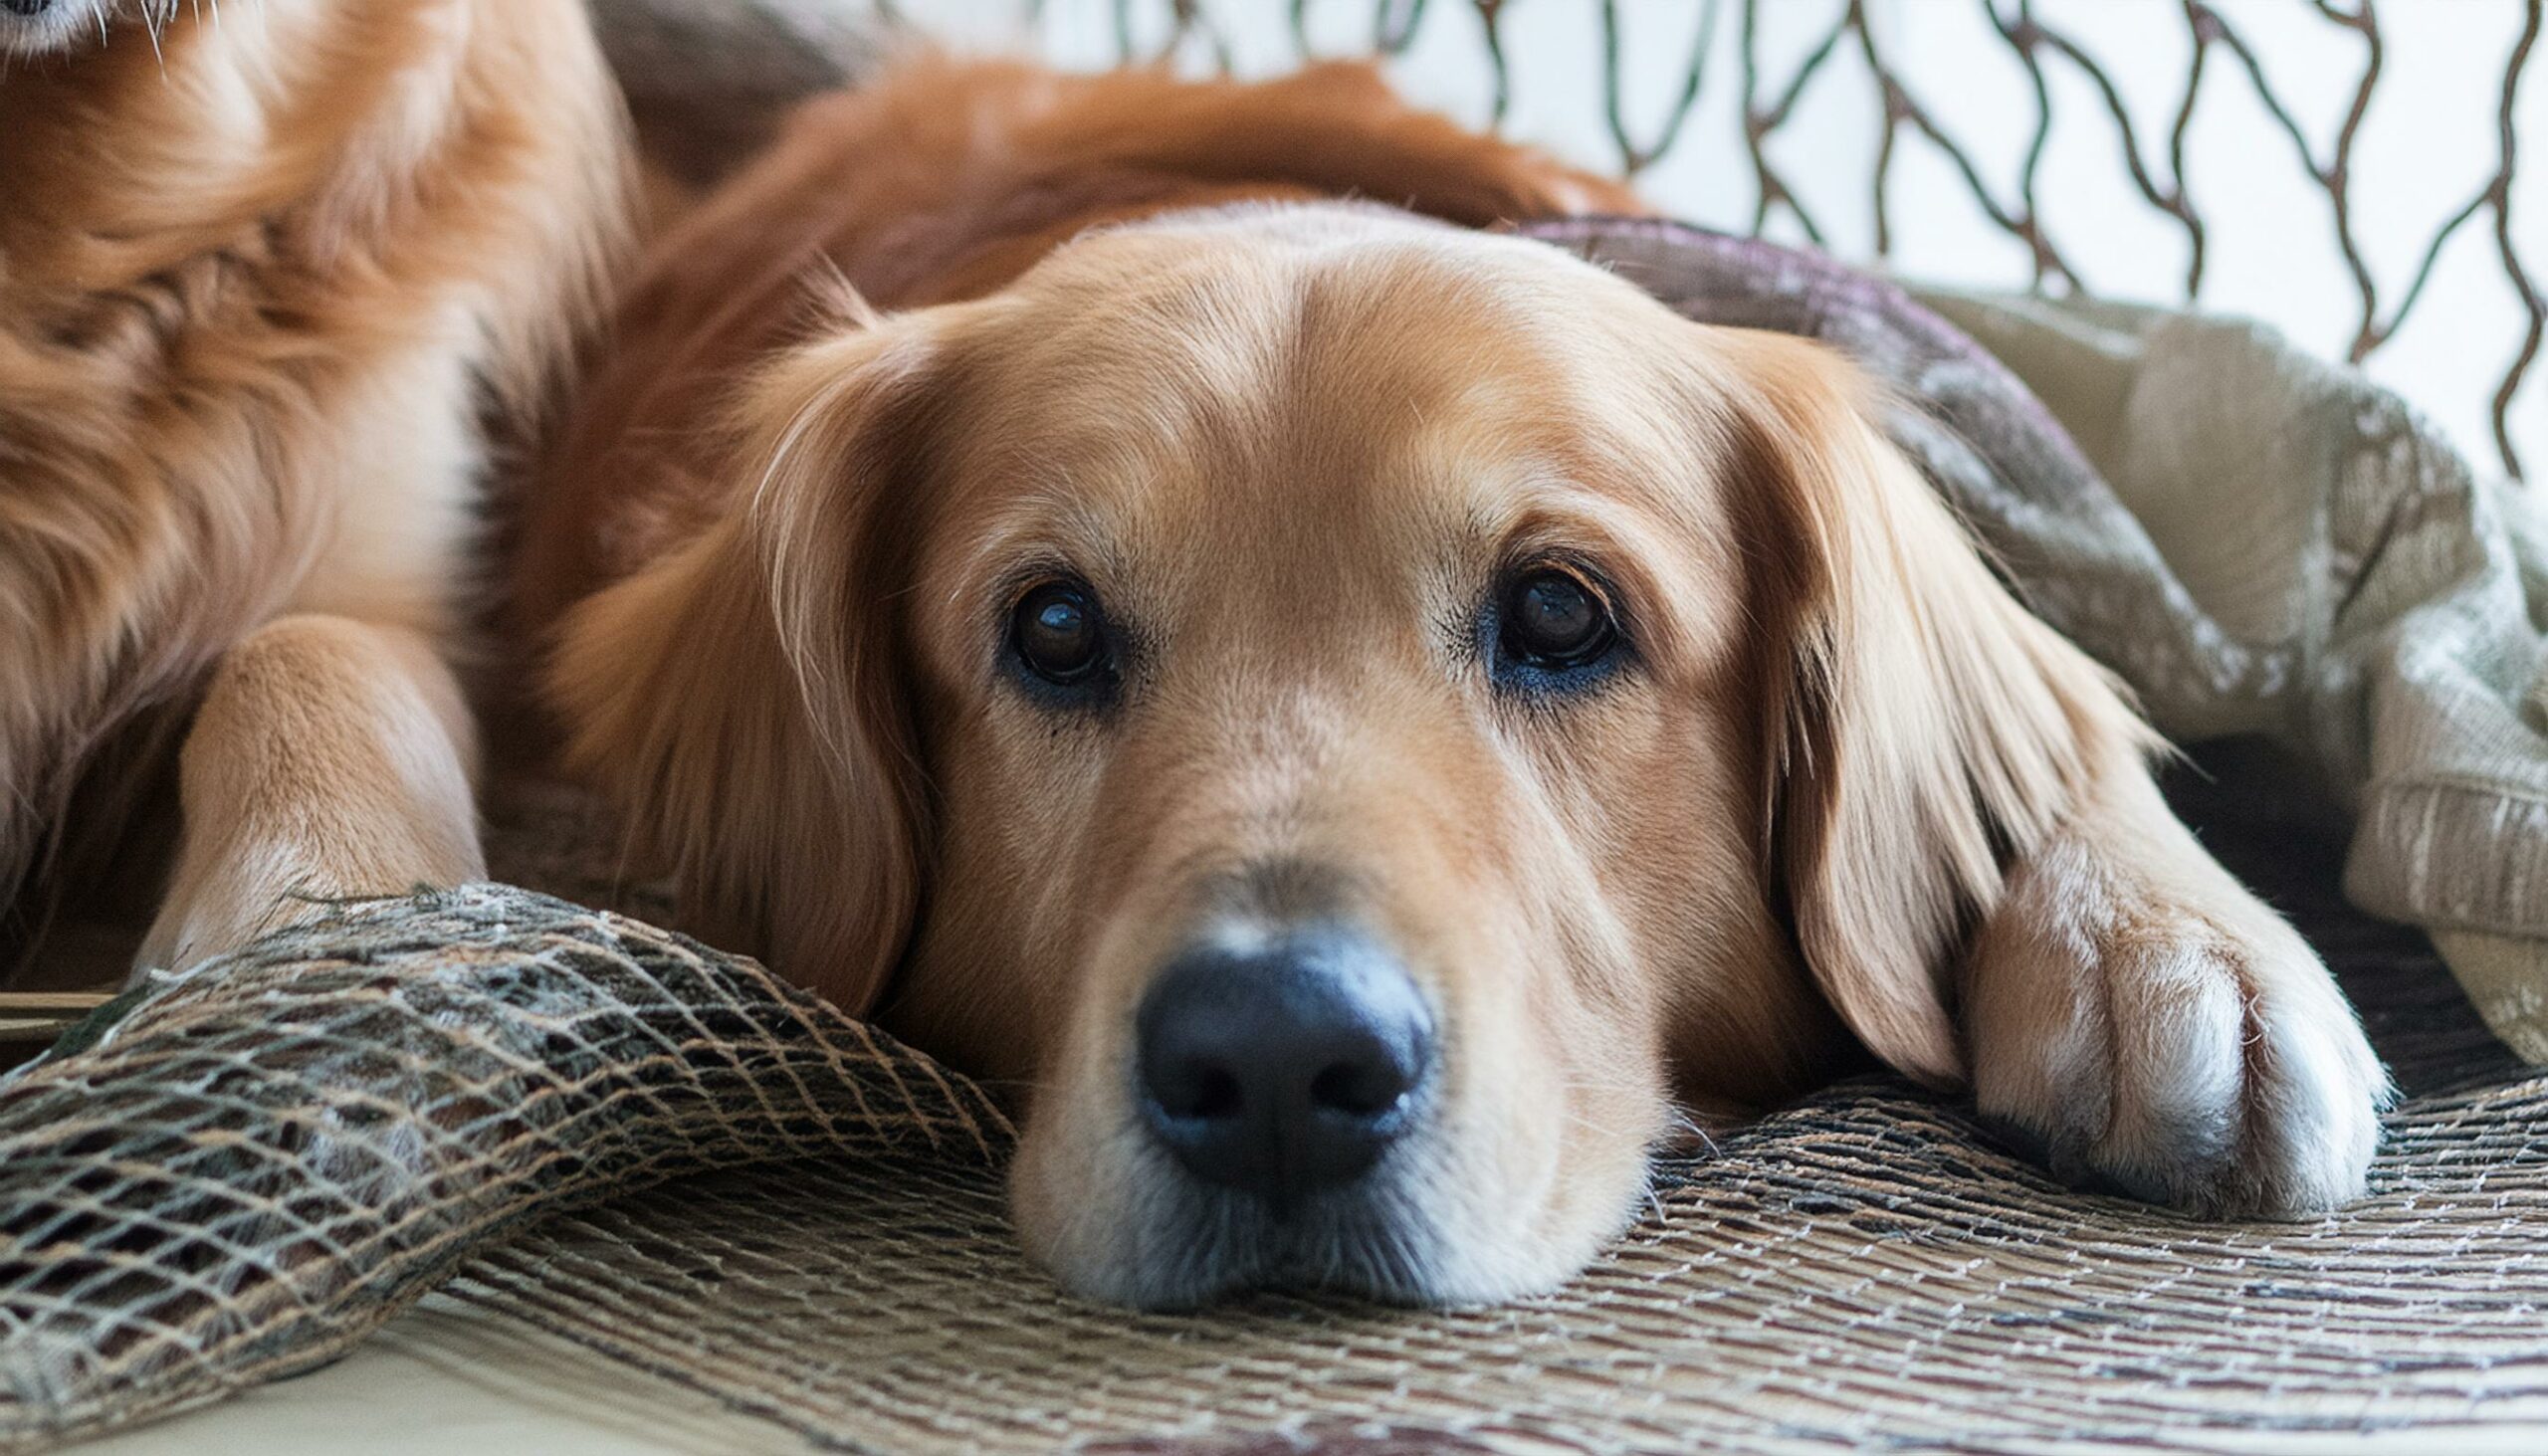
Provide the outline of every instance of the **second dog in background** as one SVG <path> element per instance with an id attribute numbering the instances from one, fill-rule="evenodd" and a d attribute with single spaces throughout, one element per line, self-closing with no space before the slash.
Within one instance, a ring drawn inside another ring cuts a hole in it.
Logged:
<path id="1" fill-rule="evenodd" d="M 117 886 L 150 922 L 141 967 L 189 966 L 344 896 L 401 892 L 483 873 L 473 786 L 479 738 L 459 678 L 489 572 L 480 551 L 492 437 L 519 430 L 561 380 L 578 334 L 605 310 L 627 225 L 624 120 L 579 0 L 262 0 L 232 8 L 138 0 L 15 0 L 0 9 L 0 963 L 66 894 Z M 149 796 L 175 757 L 181 827 Z M 164 881 L 146 845 L 177 839 Z"/>

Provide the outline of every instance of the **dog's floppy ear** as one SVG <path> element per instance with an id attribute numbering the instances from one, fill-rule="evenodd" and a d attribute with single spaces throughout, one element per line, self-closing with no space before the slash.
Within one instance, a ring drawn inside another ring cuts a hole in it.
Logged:
<path id="1" fill-rule="evenodd" d="M 1816 345 L 1768 334 L 1725 335 L 1742 477 L 1732 490 L 1745 549 L 1755 566 L 1751 606 L 1761 627 L 1766 884 L 1781 898 L 1814 979 L 1857 1036 L 1889 1066 L 1932 1087 L 1957 1088 L 1968 1073 L 1956 1026 L 1955 956 L 1973 927 L 1999 902 L 2005 871 L 2028 858 L 2070 811 L 2094 770 L 2144 753 L 2153 740 L 2102 671 L 2020 607 L 1988 568 L 1972 539 L 1877 426 L 1878 395 L 1853 367 Z"/>
<path id="2" fill-rule="evenodd" d="M 924 320 L 907 317 L 806 345 L 767 367 L 743 402 L 737 454 L 743 496 L 685 546 L 586 600 L 567 618 L 550 682 L 571 729 L 567 760 L 632 812 L 632 829 L 675 869 L 686 922 L 717 943 L 751 952 L 855 1014 L 872 1006 L 900 955 L 915 915 L 928 825 L 910 710 L 898 686 L 895 618 L 912 535 L 903 520 L 934 377 L 936 346 Z"/>

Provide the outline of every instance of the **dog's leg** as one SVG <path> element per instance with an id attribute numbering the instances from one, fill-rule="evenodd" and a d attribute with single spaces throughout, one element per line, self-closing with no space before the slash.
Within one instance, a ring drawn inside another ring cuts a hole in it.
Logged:
<path id="1" fill-rule="evenodd" d="M 234 947 L 280 925 L 315 914 L 325 900 L 457 883 L 484 874 L 474 802 L 475 731 L 458 683 L 425 634 L 328 615 L 280 618 L 247 637 L 222 659 L 182 749 L 179 779 L 184 828 L 171 887 L 137 960 L 142 968 L 177 968 Z"/>
<path id="2" fill-rule="evenodd" d="M 2136 755 L 2110 748 L 2069 821 L 2008 873 L 2003 898 L 1983 923 L 1968 961 L 1963 997 L 1975 1092 L 1981 1110 L 2041 1138 L 2056 1169 L 2098 1172 L 2139 1196 L 2207 1212 L 2296 1216 L 2329 1209 L 2361 1193 L 2390 1085 L 2348 1004 L 2318 956 L 2288 925 L 2233 879 L 2171 812 Z"/>
<path id="3" fill-rule="evenodd" d="M 1896 1069 L 1941 1090 L 1969 1082 L 1982 1110 L 2038 1138 L 2056 1167 L 2095 1171 L 2141 1195 L 2204 1211 L 2295 1215 L 2331 1207 L 2362 1191 L 2389 1083 L 2349 1007 L 2313 949 L 2212 858 L 2165 804 L 2144 755 L 2154 742 L 2110 678 L 2009 595 L 1940 499 L 1881 434 L 1846 368 L 1809 346 L 1759 334 L 1738 338 L 1778 423 L 1757 436 L 1770 540 L 1791 542 L 1783 579 L 1808 590 L 1761 596 L 1761 619 L 1794 624 L 1767 665 L 1775 852 L 1806 964 L 1861 1042 Z"/>

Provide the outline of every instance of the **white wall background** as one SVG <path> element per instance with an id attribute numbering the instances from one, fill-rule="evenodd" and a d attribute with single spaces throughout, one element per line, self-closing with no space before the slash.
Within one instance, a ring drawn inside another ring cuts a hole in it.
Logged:
<path id="1" fill-rule="evenodd" d="M 2352 180 L 2354 228 L 2387 313 L 2395 308 L 2436 230 L 2493 175 L 2503 64 L 2523 24 L 2524 0 L 2387 0 L 2378 7 L 2386 49 L 2383 76 L 2357 141 Z M 2359 322 L 2359 297 L 2337 247 L 2330 208 L 2230 54 L 2214 47 L 2187 144 L 2187 188 L 2210 230 L 2201 306 L 2266 318 L 2315 351 L 2340 357 Z M 2088 79 L 2057 59 L 2047 65 L 2055 122 L 2037 183 L 2050 237 L 2095 294 L 2171 304 L 2182 299 L 2188 253 L 2184 231 L 2140 197 L 2125 168 L 2120 135 Z M 2479 215 L 2449 243 L 2421 304 L 2367 367 L 2430 413 L 2482 471 L 2499 471 L 2489 403 L 2528 326 L 2519 297 L 2497 262 L 2491 215 Z M 2017 0 L 1865 0 L 1874 34 L 1900 78 L 1975 160 L 1986 184 L 2012 210 L 2035 111 L 2024 67 L 1992 30 L 1985 3 L 2013 16 Z M 1594 168 L 1619 160 L 1604 119 L 1603 49 L 1598 0 L 1504 0 L 1502 27 L 1513 86 L 1504 129 Z M 1841 257 L 1871 259 L 1879 95 L 1854 42 L 1843 42 L 1770 145 L 1774 162 Z M 1905 130 L 1889 186 L 1893 267 L 1908 278 L 2024 288 L 2032 276 L 2025 248 L 1990 222 L 1942 152 Z M 1664 209 L 1705 225 L 1748 231 L 1758 196 L 1740 116 L 1742 0 L 1724 0 L 1698 105 L 1672 150 L 1640 177 L 1640 190 Z M 2098 56 L 2140 129 L 2146 158 L 2165 180 L 2164 143 L 2185 94 L 2191 40 L 2180 0 L 2035 0 L 2034 14 Z M 2269 81 L 2326 161 L 2361 68 L 2362 44 L 2301 0 L 2213 0 L 2260 56 Z M 1068 66 L 1104 67 L 1120 55 L 1118 0 L 902 0 L 905 13 L 961 48 L 1027 50 Z M 1679 92 L 1706 8 L 1701 0 L 1618 0 L 1623 107 L 1632 136 L 1652 137 Z M 1475 8 L 1465 0 L 1431 0 L 1391 76 L 1413 98 L 1483 125 L 1494 94 Z M 2514 189 L 2513 238 L 2535 287 L 2548 288 L 2548 38 L 2542 38 L 2520 90 L 2515 132 L 2529 180 Z M 1194 0 L 1227 40 L 1234 70 L 1260 76 L 1298 64 L 1289 0 Z M 1845 0 L 1758 0 L 1764 94 L 1776 94 Z M 1305 0 L 1312 54 L 1351 57 L 1372 48 L 1377 0 Z M 2542 350 L 2511 409 L 2513 440 L 2532 480 L 2548 480 L 2548 350 Z M 1135 47 L 1155 53 L 1171 33 L 1169 0 L 1131 0 Z M 1190 70 L 1217 64 L 1211 49 L 1190 41 L 1176 56 Z M 1803 242 L 1794 218 L 1773 214 L 1769 236 Z"/>

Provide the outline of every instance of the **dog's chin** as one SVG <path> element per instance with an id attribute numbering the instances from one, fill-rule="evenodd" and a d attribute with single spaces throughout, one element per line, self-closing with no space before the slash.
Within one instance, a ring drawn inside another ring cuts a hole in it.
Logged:
<path id="1" fill-rule="evenodd" d="M 1020 1236 L 1030 1254 L 1076 1296 L 1152 1312 L 1189 1310 L 1256 1291 L 1330 1292 L 1422 1309 L 1490 1305 L 1556 1290 L 1582 1270 L 1616 1227 L 1607 1225 L 1554 1238 L 1520 1217 L 1503 1229 L 1478 1229 L 1474 1212 L 1428 1192 L 1418 1165 L 1382 1166 L 1350 1188 L 1314 1193 L 1281 1210 L 1254 1196 L 1199 1183 L 1161 1158 L 1142 1156 L 1119 1184 L 1120 1196 L 1075 1203 L 1040 1175 L 1037 1159 L 1023 1155 L 1012 1173 L 1012 1203 Z"/>

